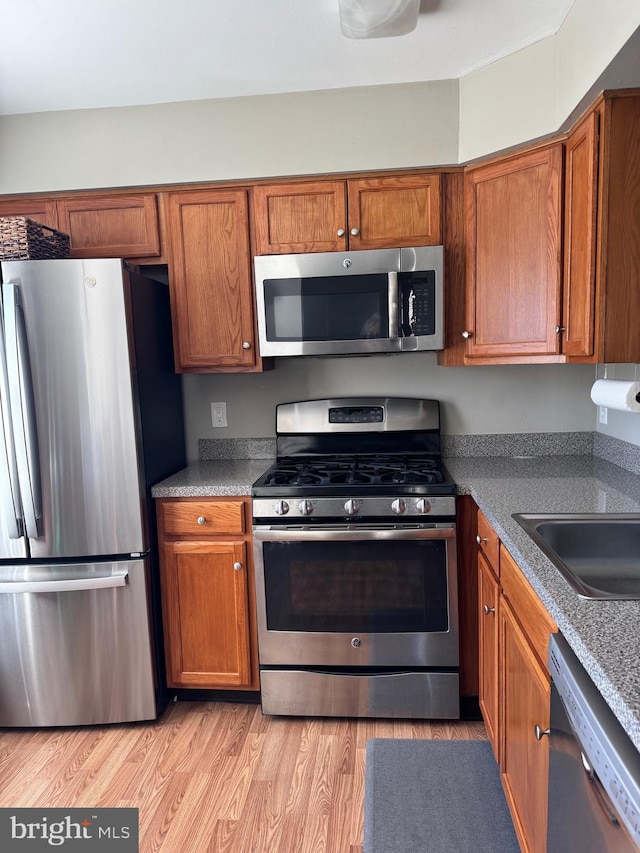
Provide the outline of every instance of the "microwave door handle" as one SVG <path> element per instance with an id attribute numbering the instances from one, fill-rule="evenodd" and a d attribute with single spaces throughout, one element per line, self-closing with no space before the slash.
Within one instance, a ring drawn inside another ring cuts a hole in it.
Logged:
<path id="1" fill-rule="evenodd" d="M 19 539 L 23 536 L 22 525 L 22 515 L 19 497 L 18 475 L 10 410 L 9 385 L 5 342 L 4 317 L 0 299 L 0 427 L 2 431 L 0 438 L 0 513 L 5 522 L 8 538 L 13 539 Z"/>
<path id="2" fill-rule="evenodd" d="M 396 338 L 400 337 L 399 320 L 398 321 L 399 311 L 399 304 L 398 275 L 397 271 L 390 271 L 388 274 L 388 307 L 389 325 L 388 338 Z"/>
<path id="3" fill-rule="evenodd" d="M 19 288 L 16 284 L 8 283 L 4 285 L 5 301 L 5 321 L 8 377 L 18 474 L 26 535 L 33 540 L 39 538 L 38 521 L 40 514 L 40 477 L 35 418 L 35 405 L 29 359 L 24 313 L 20 300 Z"/>

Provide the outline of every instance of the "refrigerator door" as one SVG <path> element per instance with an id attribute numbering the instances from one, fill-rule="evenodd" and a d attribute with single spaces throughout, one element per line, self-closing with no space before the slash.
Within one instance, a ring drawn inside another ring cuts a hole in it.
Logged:
<path id="1" fill-rule="evenodd" d="M 156 717 L 156 708 L 146 578 L 148 568 L 144 560 L 119 561 L 48 566 L 31 564 L 0 567 L 0 621 L 2 625 L 3 643 L 0 659 L 0 726 L 60 726 L 94 724 L 152 719 Z"/>
<path id="2" fill-rule="evenodd" d="M 129 335 L 122 262 L 116 259 L 3 262 L 2 269 L 8 378 L 22 502 L 31 556 L 46 559 L 141 553 L 148 547 L 145 539 Z"/>
<path id="3" fill-rule="evenodd" d="M 0 300 L 0 559 L 9 558 L 25 557 L 27 553 L 22 514 L 10 406 L 8 370 L 4 340 L 4 326 L 2 304 Z"/>

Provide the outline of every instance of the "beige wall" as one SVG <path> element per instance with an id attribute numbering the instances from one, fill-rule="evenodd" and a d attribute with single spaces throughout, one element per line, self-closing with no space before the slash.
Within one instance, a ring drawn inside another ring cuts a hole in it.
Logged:
<path id="1" fill-rule="evenodd" d="M 137 107 L 68 111 L 0 117 L 0 194 L 22 192 L 222 180 L 285 175 L 456 164 L 458 153 L 458 82 L 443 81 L 266 96 L 185 102 Z"/>
<path id="2" fill-rule="evenodd" d="M 635 0 L 576 0 L 558 33 L 460 79 L 460 162 L 464 162 L 556 131 L 640 25 L 640 3 Z M 637 81 L 640 86 L 640 66 Z"/>

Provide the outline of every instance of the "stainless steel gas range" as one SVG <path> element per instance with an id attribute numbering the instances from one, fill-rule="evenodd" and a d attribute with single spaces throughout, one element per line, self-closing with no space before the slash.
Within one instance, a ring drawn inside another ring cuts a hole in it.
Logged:
<path id="1" fill-rule="evenodd" d="M 365 397 L 315 400 L 278 405 L 276 414 L 277 460 L 253 486 L 253 517 L 262 708 L 265 714 L 372 717 L 459 718 L 459 670 L 455 503 L 455 487 L 441 461 L 439 402 L 425 399 Z"/>

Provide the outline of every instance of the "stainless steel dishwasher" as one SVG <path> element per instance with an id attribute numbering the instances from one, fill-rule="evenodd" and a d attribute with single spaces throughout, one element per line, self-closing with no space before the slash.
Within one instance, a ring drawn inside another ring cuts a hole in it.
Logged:
<path id="1" fill-rule="evenodd" d="M 640 850 L 640 755 L 562 635 L 556 634 L 551 637 L 548 659 L 552 682 L 549 739 L 549 780 L 547 853 L 623 853 Z"/>

